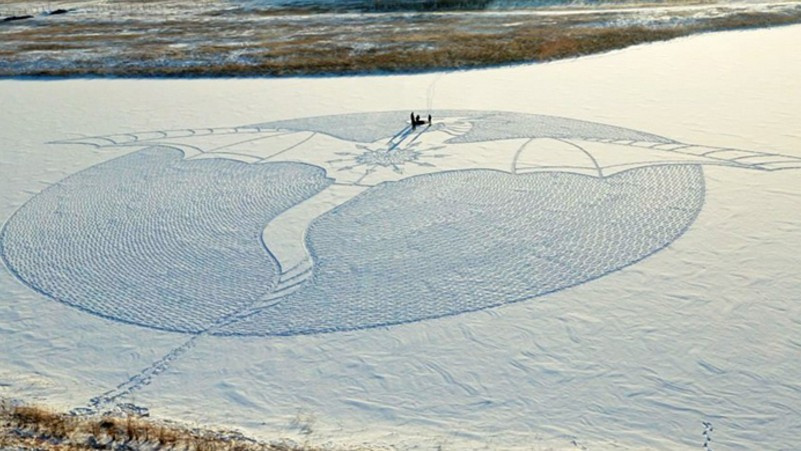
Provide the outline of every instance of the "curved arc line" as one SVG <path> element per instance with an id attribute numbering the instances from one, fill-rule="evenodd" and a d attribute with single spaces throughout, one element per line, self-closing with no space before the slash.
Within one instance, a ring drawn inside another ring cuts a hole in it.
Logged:
<path id="1" fill-rule="evenodd" d="M 297 143 L 278 152 L 267 157 L 262 157 L 259 161 L 267 162 L 269 160 L 279 155 L 289 151 L 307 142 L 317 135 L 319 132 L 313 132 L 310 136 Z"/>
<path id="2" fill-rule="evenodd" d="M 583 124 L 597 127 L 599 125 L 609 128 L 649 136 L 663 140 L 662 144 L 682 144 L 677 141 L 651 133 L 643 132 L 628 128 L 615 125 L 604 124 L 560 116 L 536 114 L 523 112 L 515 112 L 495 110 L 473 110 L 469 109 L 457 110 L 452 110 L 432 110 L 438 114 L 455 116 L 466 115 L 473 117 L 482 117 L 486 118 L 510 114 L 515 115 L 527 116 L 533 119 L 558 119 L 568 121 L 577 124 Z M 287 123 L 298 121 L 312 121 L 316 119 L 329 118 L 333 115 L 317 115 L 318 116 L 297 117 L 266 122 L 251 124 L 245 127 L 251 127 L 255 129 L 265 129 L 272 124 L 277 124 L 286 126 Z M 355 117 L 364 116 L 370 114 L 394 114 L 403 115 L 405 124 L 405 118 L 408 117 L 408 111 L 393 110 L 385 110 L 368 113 L 350 113 L 334 115 L 337 117 Z M 529 136 L 517 136 L 509 139 L 517 139 Z M 298 131 L 297 129 L 291 127 L 286 129 Z M 274 129 L 282 129 L 280 126 Z M 588 137 L 580 139 L 590 139 Z M 542 136 L 545 137 L 554 137 L 552 136 Z"/>
<path id="3" fill-rule="evenodd" d="M 511 166 L 511 174 L 517 174 L 518 162 L 521 155 L 523 151 L 529 144 L 533 142 L 536 138 L 530 138 L 522 144 L 515 153 Z"/>
<path id="4" fill-rule="evenodd" d="M 93 143 L 80 141 L 95 139 L 108 141 L 112 144 L 103 147 L 140 143 L 151 143 L 155 140 L 167 138 L 174 138 L 178 132 L 187 134 L 179 137 L 186 137 L 184 138 L 215 135 L 256 133 L 260 133 L 264 130 L 258 127 L 246 126 L 238 126 L 234 127 L 224 127 L 193 129 L 147 130 L 149 131 L 93 136 L 88 136 L 66 140 L 59 140 L 48 142 L 48 144 L 78 144 L 93 145 Z M 152 133 L 160 134 L 163 136 L 144 139 L 140 139 L 141 135 Z M 115 141 L 114 137 L 127 137 L 132 137 L 134 141 L 122 142 Z"/>
<path id="5" fill-rule="evenodd" d="M 562 142 L 571 146 L 579 150 L 585 154 L 592 161 L 595 166 L 596 172 L 597 170 L 599 178 L 604 178 L 603 170 L 602 169 L 593 155 L 589 153 L 586 149 L 576 144 L 560 138 L 554 138 L 558 141 Z"/>
<path id="6" fill-rule="evenodd" d="M 283 136 L 294 133 L 295 132 L 289 131 L 285 131 L 287 132 L 283 132 L 275 134 L 253 138 L 241 141 L 234 143 L 221 146 L 207 150 L 206 152 L 212 153 L 218 150 L 227 148 L 243 144 L 260 140 Z M 236 132 L 231 134 L 237 134 Z"/>
<path id="7" fill-rule="evenodd" d="M 681 160 L 671 161 L 667 160 L 659 162 L 644 162 L 624 163 L 604 166 L 604 169 L 633 166 L 629 168 L 613 174 L 614 175 L 643 167 L 664 166 L 713 166 L 737 168 L 741 169 L 743 168 L 770 171 L 789 168 L 770 169 L 757 166 L 747 165 L 729 162 L 724 160 L 704 162 L 696 162 Z M 592 168 L 576 166 L 523 166 L 519 174 L 527 174 L 539 172 L 549 172 L 572 173 L 578 175 L 586 175 L 570 171 L 571 169 L 582 170 L 587 170 Z M 611 176 L 607 174 L 603 177 Z"/>
<path id="8" fill-rule="evenodd" d="M 69 140 L 58 140 L 46 142 L 46 144 L 73 145 L 85 145 L 92 146 L 96 148 L 109 147 L 120 145 L 117 142 L 105 136 L 98 136 L 96 137 L 87 137 L 77 138 Z M 100 140 L 104 140 L 112 143 L 108 145 L 102 145 L 90 142 L 82 141 L 85 140 L 91 140 L 93 139 Z"/>

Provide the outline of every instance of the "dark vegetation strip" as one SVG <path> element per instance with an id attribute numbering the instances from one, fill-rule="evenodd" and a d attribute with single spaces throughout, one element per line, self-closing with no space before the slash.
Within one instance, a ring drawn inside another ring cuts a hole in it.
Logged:
<path id="1" fill-rule="evenodd" d="M 302 20 L 277 21 L 265 27 L 257 21 L 226 21 L 218 27 L 208 24 L 201 27 L 190 20 L 183 21 L 127 23 L 123 32 L 115 21 L 101 21 L 50 26 L 25 27 L 0 34 L 6 44 L 0 46 L 0 77 L 28 76 L 72 77 L 79 76 L 126 77 L 234 77 L 390 73 L 461 69 L 561 59 L 604 52 L 643 43 L 666 40 L 703 32 L 764 27 L 801 23 L 801 7 L 790 12 L 742 12 L 688 22 L 683 25 L 650 27 L 599 25 L 599 17 L 591 14 L 555 18 L 546 16 L 495 16 L 465 19 L 457 15 L 417 15 L 402 21 L 384 19 L 381 15 L 368 14 L 345 20 L 326 21 L 310 15 Z M 65 58 L 70 51 L 80 54 Z M 175 46 L 187 42 L 192 45 Z"/>
<path id="2" fill-rule="evenodd" d="M 300 444 L 289 441 L 281 441 L 274 443 L 263 443 L 248 438 L 236 432 L 193 429 L 176 424 L 160 422 L 148 418 L 127 415 L 77 416 L 61 413 L 43 407 L 15 405 L 3 400 L 0 404 L 0 449 L 71 450 L 110 449 L 164 449 L 236 451 L 296 451 L 335 450 L 330 447 L 322 448 L 307 444 Z M 348 450 L 367 450 L 363 447 L 353 447 Z"/>

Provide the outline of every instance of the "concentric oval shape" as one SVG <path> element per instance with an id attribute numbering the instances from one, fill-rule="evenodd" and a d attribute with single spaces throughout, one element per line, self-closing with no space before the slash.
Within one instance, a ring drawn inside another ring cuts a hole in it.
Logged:
<path id="1" fill-rule="evenodd" d="M 255 133 L 266 133 L 256 150 L 226 144 L 226 156 L 212 151 L 193 159 L 170 145 L 151 142 L 148 147 L 76 173 L 35 196 L 7 221 L 0 237 L 0 252 L 8 267 L 27 285 L 51 298 L 105 318 L 171 331 L 228 335 L 285 335 L 321 333 L 406 323 L 494 307 L 558 291 L 612 273 L 664 248 L 686 231 L 704 204 L 704 182 L 700 164 L 658 162 L 605 176 L 599 168 L 595 176 L 559 171 L 524 173 L 503 158 L 519 158 L 524 147 L 543 137 L 572 147 L 571 139 L 598 142 L 647 142 L 657 146 L 679 145 L 669 139 L 612 126 L 552 117 L 494 112 L 434 111 L 440 121 L 420 130 L 405 125 L 400 113 L 372 113 L 291 120 L 247 127 Z M 276 224 L 299 228 L 297 247 L 306 250 L 312 266 L 305 272 L 294 272 L 277 252 L 280 241 L 263 241 L 265 227 Z M 186 134 L 198 149 L 203 147 L 203 135 Z M 344 197 L 329 193 L 344 186 L 355 191 Z M 525 164 L 536 164 L 537 152 L 527 152 Z M 250 153 L 238 160 L 229 156 L 246 150 Z M 473 150 L 484 152 L 482 159 L 470 157 Z M 506 144 L 520 142 L 520 151 Z"/>

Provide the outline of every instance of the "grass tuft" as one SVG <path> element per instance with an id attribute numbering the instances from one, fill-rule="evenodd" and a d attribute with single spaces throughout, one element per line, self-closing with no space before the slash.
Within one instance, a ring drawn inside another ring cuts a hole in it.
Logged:
<path id="1" fill-rule="evenodd" d="M 104 449 L 180 449 L 190 451 L 314 451 L 324 449 L 312 445 L 283 441 L 264 443 L 249 439 L 237 433 L 195 429 L 136 416 L 73 416 L 37 406 L 19 406 L 0 400 L 0 449 L 75 450 Z M 363 447 L 353 447 L 348 450 L 367 450 Z M 336 448 L 325 447 L 326 451 Z"/>

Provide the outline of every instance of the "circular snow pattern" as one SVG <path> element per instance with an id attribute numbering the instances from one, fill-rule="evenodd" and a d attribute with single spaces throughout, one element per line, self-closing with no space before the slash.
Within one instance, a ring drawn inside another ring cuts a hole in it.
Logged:
<path id="1" fill-rule="evenodd" d="M 0 254 L 18 278 L 44 295 L 106 318 L 172 331 L 229 335 L 286 335 L 320 333 L 399 324 L 473 311 L 540 296 L 601 277 L 640 260 L 665 247 L 686 231 L 702 207 L 705 189 L 700 165 L 654 165 L 600 177 L 561 172 L 514 174 L 480 167 L 438 172 L 433 162 L 429 172 L 376 184 L 313 220 L 305 232 L 305 244 L 313 263 L 309 276 L 287 289 L 281 285 L 284 268 L 262 240 L 262 231 L 269 222 L 331 187 L 334 180 L 328 170 L 306 162 L 246 162 L 220 158 L 187 159 L 182 152 L 167 146 L 152 146 L 76 173 L 32 198 L 6 224 L 0 236 Z M 669 139 L 621 128 L 545 116 L 496 113 L 435 112 L 435 118 L 450 115 L 463 117 L 447 131 L 453 144 L 544 137 L 672 143 Z M 398 134 L 395 112 L 282 121 L 253 127 L 323 134 L 343 142 L 368 143 Z M 355 158 L 358 164 L 393 168 L 420 160 L 419 151 L 411 147 L 384 152 L 369 148 Z"/>
<path id="2" fill-rule="evenodd" d="M 559 290 L 606 275 L 654 253 L 676 239 L 694 220 L 703 203 L 703 183 L 701 167 L 673 165 L 642 168 L 603 178 L 562 173 L 508 174 L 482 170 L 451 172 L 417 177 L 375 188 L 314 221 L 306 238 L 315 260 L 314 281 L 283 299 L 279 304 L 222 329 L 222 333 L 256 335 L 314 333 L 389 325 L 467 312 L 518 301 Z"/>
<path id="3" fill-rule="evenodd" d="M 276 260 L 260 245 L 260 235 L 264 224 L 284 210 L 328 185 L 323 172 L 311 166 L 296 164 L 251 165 L 223 159 L 184 160 L 181 152 L 172 149 L 150 148 L 101 164 L 67 178 L 32 199 L 7 223 L 2 236 L 3 256 L 17 276 L 35 289 L 55 299 L 108 318 L 168 330 L 198 332 L 206 329 L 220 318 L 235 312 L 250 304 L 275 285 L 280 272 Z"/>

